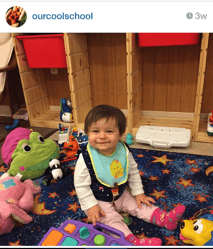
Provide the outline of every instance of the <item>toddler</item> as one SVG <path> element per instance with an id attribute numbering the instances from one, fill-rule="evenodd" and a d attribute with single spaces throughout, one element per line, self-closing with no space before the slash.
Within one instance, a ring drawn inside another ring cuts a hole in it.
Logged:
<path id="1" fill-rule="evenodd" d="M 127 146 L 121 139 L 126 129 L 126 118 L 122 111 L 115 107 L 107 105 L 100 105 L 93 108 L 87 115 L 84 128 L 89 140 L 87 146 L 83 148 L 75 167 L 74 180 L 75 188 L 82 210 L 84 210 L 89 220 L 95 225 L 97 221 L 123 232 L 127 241 L 137 246 L 152 246 L 161 245 L 162 241 L 158 238 L 139 239 L 132 234 L 119 212 L 120 211 L 126 212 L 143 220 L 171 230 L 175 229 L 178 222 L 186 208 L 182 205 L 177 206 L 168 213 L 154 205 L 155 201 L 154 199 L 145 195 L 137 164 Z M 126 188 L 128 185 L 130 189 L 130 193 Z"/>

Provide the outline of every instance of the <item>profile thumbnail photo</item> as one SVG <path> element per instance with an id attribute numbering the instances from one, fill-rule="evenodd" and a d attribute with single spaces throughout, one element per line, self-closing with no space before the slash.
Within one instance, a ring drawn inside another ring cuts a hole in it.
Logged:
<path id="1" fill-rule="evenodd" d="M 6 13 L 6 17 L 5 17 L 8 24 L 13 27 L 19 27 L 21 26 L 26 22 L 27 18 L 26 12 L 22 7 L 18 6 L 14 6 L 10 8 L 9 8 Z"/>

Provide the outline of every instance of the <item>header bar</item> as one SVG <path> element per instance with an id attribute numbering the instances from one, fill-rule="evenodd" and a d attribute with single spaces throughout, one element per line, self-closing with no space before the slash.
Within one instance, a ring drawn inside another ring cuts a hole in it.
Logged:
<path id="1" fill-rule="evenodd" d="M 66 32 L 134 32 L 213 32 L 213 2 L 185 2 L 51 2 L 51 4 L 48 2 L 0 2 L 0 32 L 14 32 L 18 33 L 33 32 L 47 32 L 51 33 Z M 8 24 L 5 17 L 8 10 L 14 6 L 19 6 L 25 10 L 26 14 L 26 21 L 23 25 L 16 28 Z"/>

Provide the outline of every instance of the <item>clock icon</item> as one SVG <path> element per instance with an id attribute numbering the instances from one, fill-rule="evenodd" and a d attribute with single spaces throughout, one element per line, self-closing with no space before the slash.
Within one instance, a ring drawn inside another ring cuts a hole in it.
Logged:
<path id="1" fill-rule="evenodd" d="M 190 12 L 189 11 L 186 15 L 187 19 L 192 19 L 193 18 L 193 14 Z"/>

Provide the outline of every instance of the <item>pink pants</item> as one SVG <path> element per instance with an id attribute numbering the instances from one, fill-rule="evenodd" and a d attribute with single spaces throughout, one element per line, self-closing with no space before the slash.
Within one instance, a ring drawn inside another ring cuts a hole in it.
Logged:
<path id="1" fill-rule="evenodd" d="M 125 237 L 130 234 L 132 234 L 125 222 L 123 218 L 117 211 L 121 211 L 126 212 L 143 220 L 147 222 L 151 222 L 150 221 L 152 214 L 156 208 L 159 208 L 157 206 L 153 205 L 152 204 L 150 208 L 147 204 L 141 203 L 142 207 L 141 210 L 138 206 L 134 197 L 126 190 L 125 190 L 123 194 L 119 199 L 114 202 L 115 203 L 115 207 L 114 207 L 112 202 L 108 202 L 98 201 L 98 204 L 100 207 L 104 212 L 106 216 L 107 217 L 100 217 L 100 223 L 102 223 L 109 226 L 114 228 L 124 233 Z M 85 211 L 86 215 L 88 213 L 86 209 Z M 115 209 L 116 206 L 117 212 Z"/>

